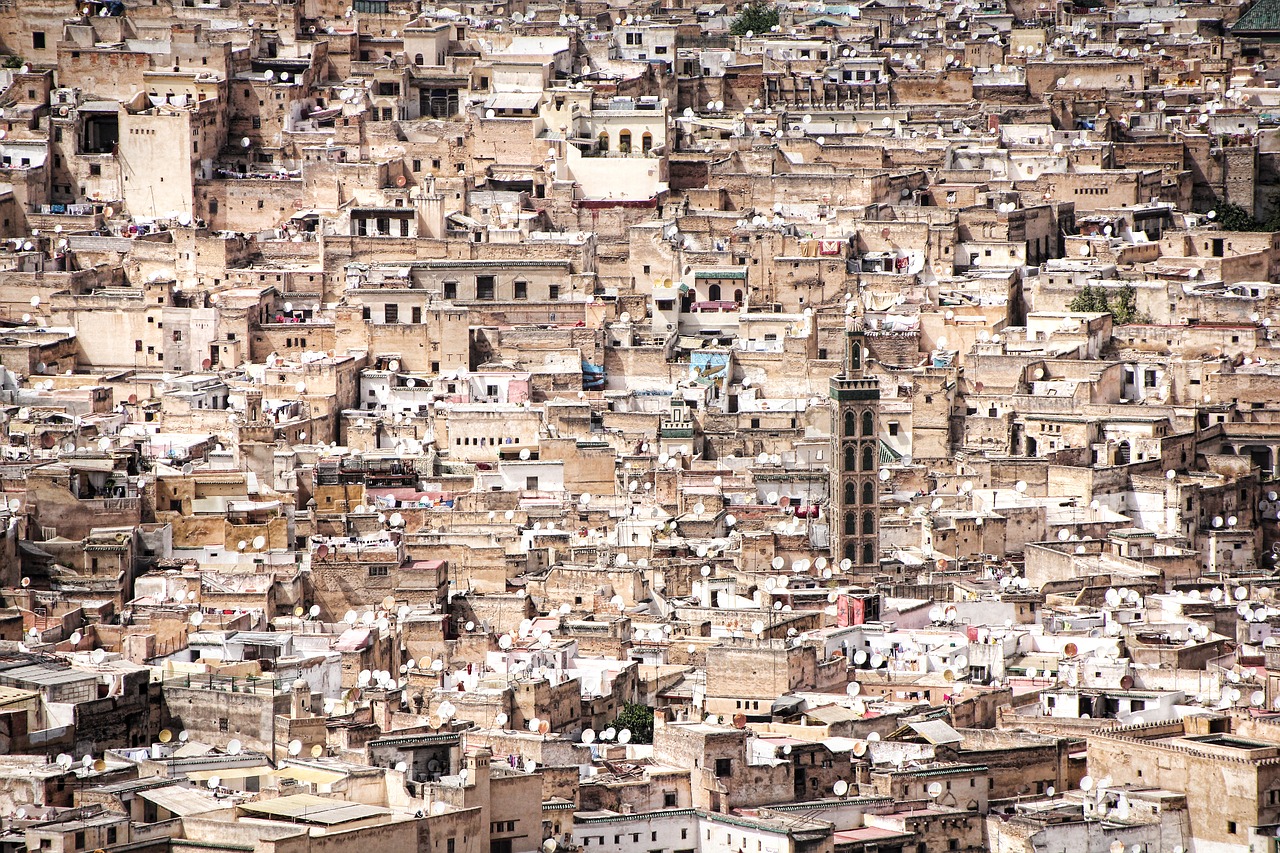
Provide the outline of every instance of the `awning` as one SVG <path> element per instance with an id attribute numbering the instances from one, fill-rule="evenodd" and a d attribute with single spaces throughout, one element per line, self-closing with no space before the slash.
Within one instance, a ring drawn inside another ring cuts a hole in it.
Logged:
<path id="1" fill-rule="evenodd" d="M 269 775 L 274 771 L 270 766 L 265 764 L 246 767 L 228 767 L 209 770 L 191 771 L 186 774 L 187 779 L 199 782 L 207 782 L 210 778 L 229 779 L 242 779 Z"/>
<path id="2" fill-rule="evenodd" d="M 333 649 L 340 652 L 358 651 L 370 645 L 370 630 L 366 628 L 350 628 L 342 634 Z"/>
<path id="3" fill-rule="evenodd" d="M 500 93 L 490 96 L 486 101 L 484 105 L 486 109 L 503 110 L 531 110 L 537 108 L 542 98 L 542 92 L 535 93 Z"/>
<path id="4" fill-rule="evenodd" d="M 270 774 L 277 778 L 286 778 L 318 785 L 326 785 L 333 784 L 346 778 L 346 774 L 339 772 L 299 765 L 284 765 Z"/>
<path id="5" fill-rule="evenodd" d="M 139 797 L 164 809 L 179 817 L 207 812 L 225 808 L 225 803 L 212 799 L 209 795 L 179 784 L 137 792 Z"/>

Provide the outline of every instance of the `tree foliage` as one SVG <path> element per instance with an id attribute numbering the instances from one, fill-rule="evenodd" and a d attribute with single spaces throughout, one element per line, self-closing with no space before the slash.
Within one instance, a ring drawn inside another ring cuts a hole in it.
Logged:
<path id="1" fill-rule="evenodd" d="M 1259 222 L 1246 210 L 1241 206 L 1229 203 L 1225 203 L 1216 207 L 1215 212 L 1216 221 L 1221 229 L 1227 231 L 1254 231 L 1269 230 L 1264 224 Z"/>
<path id="2" fill-rule="evenodd" d="M 760 34 L 766 33 L 779 23 L 779 13 L 777 7 L 766 0 L 751 0 L 731 23 L 730 32 L 734 35 L 742 36 L 749 32 Z"/>
<path id="3" fill-rule="evenodd" d="M 1214 220 L 1222 231 L 1257 232 L 1271 232 L 1280 231 L 1280 195 L 1270 196 L 1268 207 L 1272 212 L 1265 219 L 1258 219 L 1246 209 L 1233 203 L 1224 203 L 1215 207 L 1213 212 Z"/>
<path id="4" fill-rule="evenodd" d="M 648 744 L 652 742 L 653 734 L 653 710 L 648 706 L 637 703 L 628 703 L 623 707 L 616 720 L 610 725 L 620 732 L 624 729 L 630 730 L 632 743 Z"/>
<path id="5" fill-rule="evenodd" d="M 1115 323 L 1120 325 L 1142 321 L 1136 306 L 1136 291 L 1132 285 L 1124 285 L 1111 294 L 1102 286 L 1095 287 L 1088 284 L 1073 298 L 1068 307 L 1072 312 L 1111 313 Z"/>

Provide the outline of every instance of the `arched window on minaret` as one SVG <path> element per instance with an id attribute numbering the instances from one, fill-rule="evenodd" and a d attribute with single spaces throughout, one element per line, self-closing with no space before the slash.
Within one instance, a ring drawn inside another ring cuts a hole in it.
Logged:
<path id="1" fill-rule="evenodd" d="M 862 436 L 867 437 L 872 436 L 874 431 L 874 418 L 870 410 L 865 410 L 862 414 Z"/>

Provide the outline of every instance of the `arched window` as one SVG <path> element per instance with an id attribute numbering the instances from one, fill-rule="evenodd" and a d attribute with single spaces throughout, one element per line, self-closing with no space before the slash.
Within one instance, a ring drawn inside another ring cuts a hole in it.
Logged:
<path id="1" fill-rule="evenodd" d="M 853 562 L 857 562 L 857 547 L 855 542 L 849 542 L 845 544 L 844 554 L 845 558 Z"/>
<path id="2" fill-rule="evenodd" d="M 1129 441 L 1125 440 L 1119 443 L 1117 450 L 1116 461 L 1118 465 L 1129 464 L 1131 457 L 1131 447 Z"/>
<path id="3" fill-rule="evenodd" d="M 856 471 L 856 445 L 851 443 L 845 446 L 844 453 L 844 471 L 849 472 Z"/>
<path id="4" fill-rule="evenodd" d="M 734 299 L 735 303 L 741 305 L 743 301 L 743 291 L 740 289 L 735 289 L 734 294 Z"/>
<path id="5" fill-rule="evenodd" d="M 862 490 L 862 503 L 867 504 L 871 504 L 875 502 L 874 487 L 871 481 L 867 481 L 863 483 Z"/>
<path id="6" fill-rule="evenodd" d="M 863 447 L 862 454 L 862 471 L 870 471 L 874 470 L 874 461 L 873 448 L 869 443 Z"/>
<path id="7" fill-rule="evenodd" d="M 857 499 L 857 494 L 856 485 L 852 482 L 846 482 L 844 489 L 844 501 L 846 505 L 851 505 L 855 503 Z"/>
<path id="8" fill-rule="evenodd" d="M 423 54 L 419 53 L 415 55 L 414 60 L 414 64 L 420 66 L 424 65 L 424 58 Z"/>
<path id="9" fill-rule="evenodd" d="M 708 297 L 709 301 L 720 301 L 721 297 L 721 288 L 719 284 L 711 284 L 708 288 Z"/>
<path id="10" fill-rule="evenodd" d="M 856 414 L 852 411 L 846 411 L 844 419 L 844 436 L 856 436 Z"/>
<path id="11" fill-rule="evenodd" d="M 871 565 L 877 562 L 876 558 L 875 547 L 873 543 L 868 542 L 863 545 L 863 564 Z"/>
<path id="12" fill-rule="evenodd" d="M 651 133 L 646 132 L 642 134 L 642 139 L 641 143 L 642 147 L 642 152 L 650 152 L 653 146 L 653 138 Z"/>
<path id="13" fill-rule="evenodd" d="M 619 132 L 619 151 L 623 153 L 631 153 L 631 132 L 626 129 Z"/>
<path id="14" fill-rule="evenodd" d="M 862 524 L 862 534 L 875 534 L 875 519 L 873 511 L 866 511 L 863 513 Z"/>
<path id="15" fill-rule="evenodd" d="M 857 370 L 861 369 L 861 363 L 862 357 L 861 346 L 857 343 L 850 343 L 850 365 L 853 370 Z"/>
<path id="16" fill-rule="evenodd" d="M 844 522 L 844 533 L 847 535 L 854 535 L 857 533 L 856 526 L 856 513 L 851 511 L 850 511 L 845 513 Z"/>
<path id="17" fill-rule="evenodd" d="M 607 131 L 601 131 L 598 137 L 597 143 L 598 145 L 598 150 L 603 153 L 609 151 L 609 139 Z"/>
<path id="18" fill-rule="evenodd" d="M 862 412 L 862 435 L 865 437 L 869 437 L 873 435 L 874 429 L 874 421 L 873 416 L 870 410 Z"/>

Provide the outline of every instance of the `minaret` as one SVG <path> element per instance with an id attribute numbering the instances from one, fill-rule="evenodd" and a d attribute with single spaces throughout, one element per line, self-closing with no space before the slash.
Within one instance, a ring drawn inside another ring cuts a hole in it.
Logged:
<path id="1" fill-rule="evenodd" d="M 861 318 L 849 316 L 846 321 L 844 358 L 842 372 L 830 380 L 830 396 L 833 404 L 832 446 L 833 472 L 830 524 L 833 560 L 851 560 L 850 573 L 867 575 L 879 569 L 879 452 L 878 421 L 880 392 L 877 378 L 864 378 L 863 371 L 866 349 Z"/>

